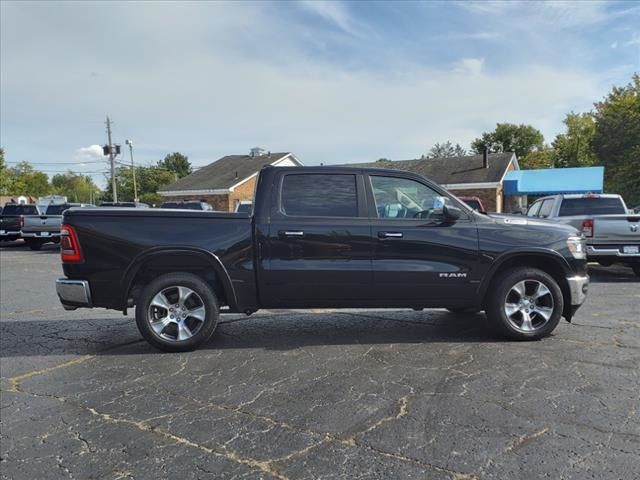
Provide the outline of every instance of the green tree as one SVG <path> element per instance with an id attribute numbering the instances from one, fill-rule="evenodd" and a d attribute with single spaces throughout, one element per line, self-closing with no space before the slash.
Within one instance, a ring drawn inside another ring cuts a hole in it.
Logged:
<path id="1" fill-rule="evenodd" d="M 450 141 L 448 141 L 441 143 L 435 143 L 426 156 L 426 158 L 438 158 L 455 157 L 466 156 L 466 150 L 458 144 L 453 145 Z"/>
<path id="2" fill-rule="evenodd" d="M 593 140 L 596 130 L 596 123 L 592 114 L 588 113 L 579 114 L 572 112 L 566 115 L 564 122 L 566 126 L 566 133 L 557 135 L 552 143 L 553 147 L 553 164 L 557 167 L 576 167 L 589 166 L 593 165 L 597 162 L 597 158 L 593 150 L 592 145 Z"/>
<path id="3" fill-rule="evenodd" d="M 136 182 L 138 197 L 142 202 L 152 204 L 157 204 L 162 202 L 162 197 L 157 193 L 158 189 L 174 181 L 176 174 L 162 167 L 156 166 L 148 167 L 136 167 Z M 117 170 L 116 182 L 119 201 L 134 201 L 133 172 L 132 168 L 122 167 Z M 105 194 L 105 199 L 109 200 L 113 199 L 110 182 L 109 181 Z"/>
<path id="4" fill-rule="evenodd" d="M 542 149 L 533 151 L 518 160 L 521 169 L 537 169 L 552 168 L 554 165 L 554 150 L 548 146 L 544 146 Z"/>
<path id="5" fill-rule="evenodd" d="M 95 203 L 101 195 L 100 191 L 93 181 L 91 177 L 68 171 L 67 173 L 54 175 L 51 181 L 53 193 L 66 196 L 68 200 L 72 202 Z"/>
<path id="6" fill-rule="evenodd" d="M 18 195 L 28 195 L 37 197 L 49 194 L 51 190 L 48 177 L 45 173 L 36 170 L 27 162 L 21 162 L 16 165 L 8 169 L 12 182 L 11 182 L 9 194 Z"/>
<path id="7" fill-rule="evenodd" d="M 192 172 L 192 168 L 187 156 L 184 155 L 178 152 L 174 152 L 174 153 L 166 155 L 164 159 L 158 162 L 158 166 L 170 171 L 176 174 L 178 178 L 181 178 L 188 175 Z"/>
<path id="8" fill-rule="evenodd" d="M 632 76 L 632 81 L 624 87 L 615 87 L 602 101 L 595 104 L 594 118 L 596 123 L 595 132 L 592 143 L 593 150 L 599 161 L 605 168 L 605 189 L 610 192 L 621 194 L 629 205 L 633 206 L 640 203 L 640 75 L 636 73 Z"/>
<path id="9" fill-rule="evenodd" d="M 474 140 L 471 145 L 472 150 L 476 153 L 482 153 L 484 148 L 487 144 L 490 153 L 510 152 L 514 152 L 519 160 L 525 158 L 529 153 L 544 149 L 544 136 L 540 131 L 529 125 L 504 123 L 497 123 L 495 131 L 483 133 L 481 137 Z"/>
<path id="10" fill-rule="evenodd" d="M 11 193 L 10 190 L 13 180 L 12 175 L 10 170 L 7 166 L 5 160 L 4 154 L 4 150 L 0 147 L 0 195 L 7 195 Z"/>

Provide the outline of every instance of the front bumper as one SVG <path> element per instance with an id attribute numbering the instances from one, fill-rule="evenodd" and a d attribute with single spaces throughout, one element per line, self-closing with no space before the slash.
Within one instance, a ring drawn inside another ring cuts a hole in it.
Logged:
<path id="1" fill-rule="evenodd" d="M 80 307 L 92 307 L 92 302 L 89 281 L 81 280 L 57 279 L 56 282 L 56 291 L 60 300 L 65 310 L 74 310 Z"/>
<path id="2" fill-rule="evenodd" d="M 571 306 L 573 307 L 577 307 L 583 304 L 586 299 L 588 288 L 589 282 L 589 278 L 588 274 L 583 276 L 579 276 L 567 277 L 567 281 L 569 286 Z"/>

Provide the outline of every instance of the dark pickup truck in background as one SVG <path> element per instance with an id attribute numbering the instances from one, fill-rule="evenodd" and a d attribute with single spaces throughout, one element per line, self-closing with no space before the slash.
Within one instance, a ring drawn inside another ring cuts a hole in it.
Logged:
<path id="1" fill-rule="evenodd" d="M 568 321 L 585 299 L 588 286 L 584 240 L 575 228 L 532 218 L 493 218 L 473 211 L 442 188 L 419 175 L 391 170 L 323 167 L 267 167 L 259 172 L 253 214 L 153 209 L 70 209 L 64 213 L 60 251 L 66 277 L 57 281 L 57 292 L 64 308 L 99 307 L 122 310 L 135 306 L 137 325 L 145 339 L 160 349 L 172 351 L 188 350 L 207 340 L 215 329 L 220 312 L 253 312 L 262 308 L 424 308 L 443 307 L 455 311 L 484 311 L 498 330 L 513 339 L 537 339 L 551 334 L 563 315 Z"/>
<path id="2" fill-rule="evenodd" d="M 39 211 L 37 206 L 32 204 L 28 204 L 6 203 L 0 215 L 0 241 L 13 241 L 18 239 L 21 237 L 22 219 L 25 215 L 39 215 Z"/>

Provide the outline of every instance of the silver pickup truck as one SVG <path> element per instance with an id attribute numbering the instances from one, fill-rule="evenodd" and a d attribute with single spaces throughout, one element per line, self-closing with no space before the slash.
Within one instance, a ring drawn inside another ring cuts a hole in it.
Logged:
<path id="1" fill-rule="evenodd" d="M 527 212 L 527 216 L 547 219 L 571 225 L 580 230 L 587 240 L 587 260 L 597 262 L 604 266 L 608 266 L 614 263 L 621 263 L 626 264 L 632 268 L 636 276 L 640 276 L 640 214 L 628 209 L 624 201 L 619 195 L 611 194 L 569 194 L 544 197 L 537 200 L 530 206 Z"/>
<path id="2" fill-rule="evenodd" d="M 62 219 L 62 213 L 69 208 L 74 207 L 94 207 L 94 205 L 78 203 L 66 203 L 64 204 L 52 204 L 45 207 L 40 207 L 40 211 L 45 213 L 33 215 L 23 215 L 22 220 L 21 235 L 27 245 L 33 250 L 39 250 L 43 244 L 50 242 L 59 243 L 60 239 L 60 231 Z"/>

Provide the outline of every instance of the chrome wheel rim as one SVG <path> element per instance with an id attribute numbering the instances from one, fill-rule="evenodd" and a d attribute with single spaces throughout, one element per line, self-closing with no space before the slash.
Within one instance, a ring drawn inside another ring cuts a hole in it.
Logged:
<path id="1" fill-rule="evenodd" d="M 204 324 L 206 317 L 206 309 L 202 298 L 192 289 L 182 286 L 172 286 L 163 289 L 154 296 L 149 305 L 148 314 L 148 322 L 153 332 L 162 339 L 175 342 L 180 342 L 188 340 L 198 333 Z"/>
<path id="2" fill-rule="evenodd" d="M 534 332 L 544 327 L 550 320 L 554 310 L 554 301 L 553 296 L 549 288 L 543 283 L 537 280 L 524 280 L 513 285 L 507 294 L 504 304 L 504 311 L 511 326 L 517 330 L 526 333 Z"/>

